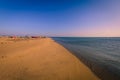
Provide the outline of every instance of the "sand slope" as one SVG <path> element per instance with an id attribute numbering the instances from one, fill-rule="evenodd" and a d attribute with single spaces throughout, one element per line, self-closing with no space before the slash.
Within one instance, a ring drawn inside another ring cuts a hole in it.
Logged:
<path id="1" fill-rule="evenodd" d="M 63 47 L 52 40 L 53 39 L 48 38 L 42 39 L 24 40 L 14 40 L 6 38 L 0 38 L 0 80 L 99 80 L 91 71 L 74 56 L 68 51 Z"/>

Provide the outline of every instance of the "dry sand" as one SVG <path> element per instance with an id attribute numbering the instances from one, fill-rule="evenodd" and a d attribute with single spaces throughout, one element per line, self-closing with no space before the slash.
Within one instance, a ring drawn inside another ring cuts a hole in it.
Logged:
<path id="1" fill-rule="evenodd" d="M 67 50 L 63 47 L 57 43 L 53 40 L 49 38 L 41 39 L 26 39 L 28 40 L 22 39 L 18 39 L 16 40 L 8 38 L 0 38 L 0 80 L 99 80 L 91 71 L 91 70 L 87 67 L 74 56 Z"/>

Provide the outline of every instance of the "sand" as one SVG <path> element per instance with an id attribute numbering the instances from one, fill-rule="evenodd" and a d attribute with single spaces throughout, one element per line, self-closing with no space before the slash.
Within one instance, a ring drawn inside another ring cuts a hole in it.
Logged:
<path id="1" fill-rule="evenodd" d="M 50 38 L 46 38 L 30 39 L 16 39 L 4 38 L 0 38 L 0 80 L 101 80 L 95 76 L 88 67 L 87 67 L 79 60 L 67 50 L 62 46 Z"/>

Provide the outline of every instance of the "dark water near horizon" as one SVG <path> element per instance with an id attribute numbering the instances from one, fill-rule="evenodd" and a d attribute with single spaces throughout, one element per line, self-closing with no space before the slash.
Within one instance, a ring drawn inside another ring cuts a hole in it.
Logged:
<path id="1" fill-rule="evenodd" d="M 104 38 L 100 37 L 102 38 L 97 37 L 99 38 L 92 37 L 94 38 L 86 37 L 54 37 L 53 39 L 57 42 L 61 44 L 70 51 L 81 60 L 97 75 L 103 80 L 120 80 L 120 38 L 111 38 L 113 37 L 109 38 Z"/>

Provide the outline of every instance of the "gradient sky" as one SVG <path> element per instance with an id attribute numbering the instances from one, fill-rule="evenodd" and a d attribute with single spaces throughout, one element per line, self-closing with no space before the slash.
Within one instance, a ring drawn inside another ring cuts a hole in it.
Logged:
<path id="1" fill-rule="evenodd" d="M 116 37 L 120 37 L 120 0 L 0 0 L 0 34 L 4 35 L 8 34 L 20 35 L 37 35 L 56 36 L 93 36 L 91 37 L 98 36 L 109 37 L 111 36 Z"/>

